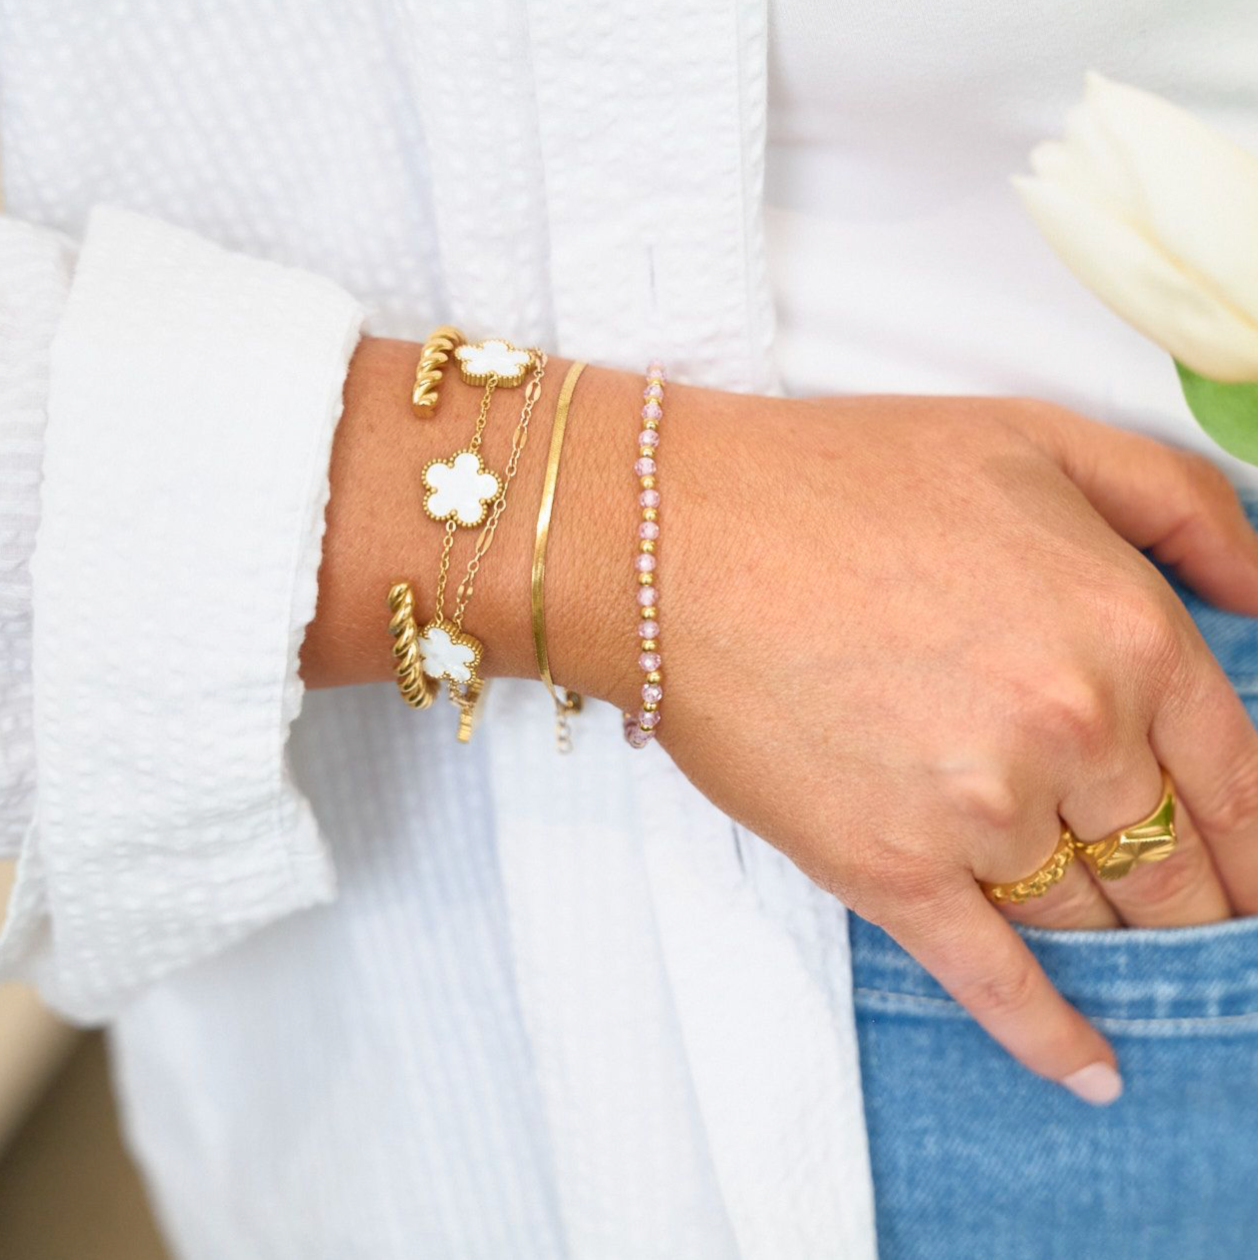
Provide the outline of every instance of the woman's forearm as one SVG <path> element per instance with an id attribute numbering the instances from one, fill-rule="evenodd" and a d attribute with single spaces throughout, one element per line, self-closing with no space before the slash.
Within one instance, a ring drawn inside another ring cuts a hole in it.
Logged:
<path id="1" fill-rule="evenodd" d="M 317 687 L 388 679 L 393 670 L 385 594 L 399 578 L 413 582 L 421 619 L 430 616 L 443 530 L 422 511 L 421 472 L 427 462 L 467 444 L 482 391 L 464 384 L 452 368 L 442 378 L 437 415 L 419 420 L 409 401 L 420 345 L 396 340 L 365 338 L 353 359 L 345 390 L 345 409 L 335 441 L 317 613 L 302 650 L 302 672 L 308 684 Z M 552 673 L 560 684 L 628 706 L 635 686 L 632 592 L 636 480 L 632 474 L 642 382 L 632 374 L 588 367 L 580 379 L 569 415 L 547 557 L 546 612 Z M 466 623 L 485 646 L 485 676 L 536 676 L 531 618 L 530 579 L 536 520 L 555 404 L 569 362 L 550 358 L 529 435 L 493 545 L 481 568 Z M 504 389 L 496 396 L 485 438 L 486 466 L 500 470 L 506 461 L 522 392 Z M 473 531 L 460 531 L 453 558 L 452 588 L 470 552 Z"/>

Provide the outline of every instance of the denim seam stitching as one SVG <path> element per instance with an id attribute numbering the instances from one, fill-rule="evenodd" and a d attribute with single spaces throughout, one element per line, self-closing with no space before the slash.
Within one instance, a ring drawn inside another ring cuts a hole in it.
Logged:
<path id="1" fill-rule="evenodd" d="M 1091 1018 L 1094 1023 L 1139 1027 L 1166 1027 L 1186 1029 L 1251 1021 L 1258 1027 L 1258 1011 L 1214 1016 L 1154 1017 L 1095 1016 Z M 904 1006 L 946 1011 L 959 1017 L 969 1018 L 968 1012 L 952 999 L 901 993 L 858 986 L 853 990 L 856 996 L 887 1001 Z"/>

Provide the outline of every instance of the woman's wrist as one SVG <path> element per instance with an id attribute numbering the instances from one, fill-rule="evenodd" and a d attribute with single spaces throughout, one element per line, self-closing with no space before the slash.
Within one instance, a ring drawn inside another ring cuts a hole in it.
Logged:
<path id="1" fill-rule="evenodd" d="M 430 614 L 442 531 L 422 511 L 421 473 L 425 464 L 460 447 L 473 424 L 480 394 L 449 370 L 441 384 L 441 407 L 433 418 L 417 418 L 409 402 L 419 344 L 366 337 L 357 349 L 346 384 L 345 409 L 334 446 L 318 608 L 302 649 L 302 671 L 309 685 L 319 687 L 389 679 L 393 670 L 385 597 L 391 583 L 403 577 L 414 584 L 420 619 Z M 636 483 L 629 470 L 639 427 L 642 381 L 634 374 L 591 367 L 583 374 L 572 404 L 548 548 L 546 592 L 547 634 L 552 672 L 558 684 L 628 707 L 635 704 L 637 647 L 630 598 L 635 551 Z M 476 582 L 476 597 L 467 614 L 467 627 L 485 644 L 485 676 L 536 676 L 529 589 L 534 534 L 551 420 L 567 362 L 551 359 L 509 502 Z M 489 467 L 501 466 L 509 450 L 511 425 L 497 415 L 485 433 L 485 455 Z"/>

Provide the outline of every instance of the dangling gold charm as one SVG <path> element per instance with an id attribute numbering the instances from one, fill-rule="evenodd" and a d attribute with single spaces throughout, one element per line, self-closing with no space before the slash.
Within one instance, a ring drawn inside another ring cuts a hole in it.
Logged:
<path id="1" fill-rule="evenodd" d="M 475 637 L 462 631 L 453 623 L 443 620 L 431 622 L 425 626 L 418 639 L 423 671 L 428 677 L 437 680 L 444 679 L 461 686 L 478 680 L 478 670 L 484 647 Z"/>
<path id="2" fill-rule="evenodd" d="M 457 736 L 458 742 L 469 743 L 479 719 L 481 703 L 487 686 L 485 681 L 477 677 L 473 681 L 462 687 L 452 683 L 450 687 L 450 697 L 459 709 L 459 718 Z"/>

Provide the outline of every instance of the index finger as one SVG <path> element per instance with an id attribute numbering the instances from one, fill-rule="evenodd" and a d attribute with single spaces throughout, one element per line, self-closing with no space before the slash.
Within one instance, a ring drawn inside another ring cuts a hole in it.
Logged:
<path id="1" fill-rule="evenodd" d="M 886 930 L 969 1012 L 988 1034 L 1028 1069 L 1063 1086 L 1094 1106 L 1113 1103 L 1123 1090 L 1112 1046 L 1055 988 L 1029 947 L 974 883 L 972 891 L 959 888 L 906 930 L 887 923 Z"/>

